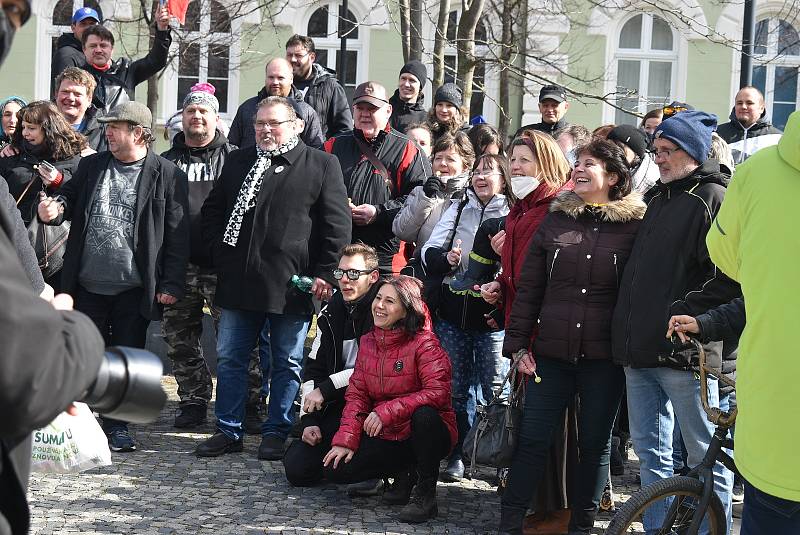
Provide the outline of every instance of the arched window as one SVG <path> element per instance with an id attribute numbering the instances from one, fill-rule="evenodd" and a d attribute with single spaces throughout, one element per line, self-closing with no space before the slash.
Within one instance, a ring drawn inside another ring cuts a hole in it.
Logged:
<path id="1" fill-rule="evenodd" d="M 71 25 L 72 17 L 75 11 L 83 7 L 88 7 L 97 11 L 101 18 L 103 17 L 103 12 L 96 0 L 59 0 L 54 7 L 52 14 L 52 24 L 48 31 L 51 43 L 51 56 L 55 53 L 57 40 L 62 34 L 72 32 Z"/>
<path id="2" fill-rule="evenodd" d="M 617 98 L 617 104 L 626 109 L 643 113 L 669 102 L 675 93 L 676 70 L 678 55 L 677 36 L 670 25 L 660 16 L 649 14 L 638 14 L 624 22 L 618 37 L 615 57 L 617 93 L 626 95 Z M 616 110 L 614 122 L 618 124 L 637 124 L 637 117 L 621 110 Z"/>
<path id="3" fill-rule="evenodd" d="M 798 71 L 800 67 L 800 39 L 797 28 L 785 20 L 774 18 L 767 18 L 758 21 L 756 28 L 754 54 L 753 85 L 759 88 L 765 96 L 767 113 L 772 119 L 773 125 L 784 130 L 789 115 L 800 105 L 800 86 L 798 82 Z"/>
<path id="4" fill-rule="evenodd" d="M 457 33 L 460 13 L 452 10 L 449 15 L 449 20 L 446 37 L 448 42 L 445 51 L 445 82 L 457 82 L 458 62 Z M 475 68 L 473 76 L 472 98 L 467 105 L 470 118 L 480 115 L 484 115 L 486 103 L 486 69 L 484 61 L 479 61 Z M 478 22 L 475 32 L 475 56 L 480 58 L 489 55 L 486 21 L 482 18 Z"/>
<path id="5" fill-rule="evenodd" d="M 178 47 L 176 108 L 180 108 L 184 97 L 192 86 L 199 82 L 206 82 L 214 85 L 220 105 L 220 114 L 235 113 L 235 103 L 230 100 L 230 70 L 232 31 L 231 22 L 228 12 L 222 4 L 214 0 L 196 0 L 188 4 L 185 24 L 182 28 Z"/>
<path id="6" fill-rule="evenodd" d="M 359 38 L 359 31 L 358 20 L 352 11 L 348 10 L 346 16 L 341 15 L 341 5 L 335 2 L 331 2 L 318 8 L 310 15 L 306 28 L 306 34 L 313 38 L 316 51 L 316 63 L 337 72 L 337 77 L 344 87 L 348 97 L 352 99 L 352 93 L 358 81 L 362 81 L 358 75 L 362 44 Z M 342 33 L 346 36 L 347 41 L 346 60 L 346 69 L 344 73 L 338 72 L 338 56 L 340 52 L 341 38 Z"/>

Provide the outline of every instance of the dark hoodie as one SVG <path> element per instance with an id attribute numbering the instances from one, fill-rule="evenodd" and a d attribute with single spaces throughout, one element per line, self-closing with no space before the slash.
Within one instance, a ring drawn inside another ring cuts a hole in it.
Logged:
<path id="1" fill-rule="evenodd" d="M 717 132 L 729 145 L 733 154 L 735 164 L 741 163 L 761 148 L 777 144 L 783 132 L 773 126 L 766 118 L 766 109 L 761 115 L 758 121 L 746 129 L 736 117 L 734 106 L 729 117 L 730 121 L 718 126 Z"/>
<path id="2" fill-rule="evenodd" d="M 256 145 L 253 123 L 257 110 L 259 102 L 268 96 L 266 88 L 262 88 L 256 96 L 252 97 L 241 104 L 238 109 L 229 132 L 229 139 L 231 143 L 241 148 Z M 314 148 L 321 148 L 325 140 L 322 131 L 319 118 L 313 108 L 304 102 L 301 93 L 292 87 L 291 94 L 287 97 L 299 118 L 304 121 L 304 128 L 300 136 L 301 140 L 307 145 Z"/>
<path id="3" fill-rule="evenodd" d="M 335 76 L 335 73 L 314 62 L 310 78 L 306 80 L 300 80 L 295 76 L 294 84 L 302 96 L 303 100 L 315 110 L 319 118 L 322 132 L 325 137 L 329 138 L 352 129 L 354 124 L 349 100 L 342 86 Z"/>
<path id="4" fill-rule="evenodd" d="M 51 66 L 51 78 L 55 85 L 55 80 L 59 74 L 69 67 L 82 67 L 86 62 L 81 43 L 73 33 L 64 33 L 57 39 L 56 46 L 56 50 L 52 57 Z M 53 85 L 52 95 L 54 96 L 57 90 Z"/>
<path id="5" fill-rule="evenodd" d="M 211 267 L 211 261 L 208 249 L 202 239 L 201 232 L 201 210 L 202 206 L 220 174 L 228 154 L 236 149 L 223 134 L 217 131 L 215 137 L 209 145 L 197 148 L 186 146 L 184 132 L 179 132 L 174 138 L 172 148 L 161 155 L 172 162 L 185 172 L 188 178 L 188 194 L 191 238 L 190 257 L 190 262 L 201 267 Z"/>
<path id="6" fill-rule="evenodd" d="M 417 100 L 413 103 L 408 103 L 399 98 L 399 91 L 396 89 L 389 101 L 392 106 L 392 114 L 390 120 L 390 124 L 392 128 L 402 133 L 405 133 L 409 125 L 417 123 L 424 123 L 427 118 L 427 110 L 424 104 L 424 94 L 420 92 Z"/>
<path id="7" fill-rule="evenodd" d="M 645 197 L 648 206 L 622 277 L 619 294 L 611 325 L 612 333 L 613 358 L 616 363 L 636 368 L 659 367 L 689 368 L 696 358 L 696 350 L 673 351 L 672 343 L 665 337 L 668 319 L 673 315 L 684 314 L 694 316 L 741 296 L 740 286 L 715 268 L 708 254 L 705 238 L 723 200 L 729 177 L 721 173 L 717 160 L 708 160 L 686 178 L 664 184 L 658 181 Z M 711 363 L 720 366 L 722 343 L 714 343 L 706 347 Z"/>

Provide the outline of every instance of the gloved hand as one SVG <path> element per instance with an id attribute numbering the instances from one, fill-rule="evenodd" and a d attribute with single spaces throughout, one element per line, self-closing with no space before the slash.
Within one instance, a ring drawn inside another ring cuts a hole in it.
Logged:
<path id="1" fill-rule="evenodd" d="M 432 198 L 436 196 L 440 192 L 444 190 L 444 186 L 443 182 L 439 178 L 435 176 L 431 176 L 427 180 L 423 186 L 423 192 L 427 197 Z"/>

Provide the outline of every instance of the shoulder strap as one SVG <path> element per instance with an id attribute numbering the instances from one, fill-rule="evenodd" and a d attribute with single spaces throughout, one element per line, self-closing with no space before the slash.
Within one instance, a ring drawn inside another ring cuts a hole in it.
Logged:
<path id="1" fill-rule="evenodd" d="M 379 160 L 369 144 L 362 139 L 353 131 L 353 137 L 362 153 L 367 158 L 377 171 L 385 180 L 389 181 L 390 177 L 389 173 L 385 165 Z"/>
<path id="2" fill-rule="evenodd" d="M 469 200 L 467 195 L 465 191 L 463 198 L 458 205 L 457 214 L 455 219 L 454 224 L 449 236 L 448 243 L 446 250 L 450 250 L 452 247 L 454 241 L 454 237 L 464 208 Z"/>
<path id="3" fill-rule="evenodd" d="M 37 177 L 35 170 L 33 176 L 26 186 L 22 192 L 16 200 L 16 205 L 18 206 L 21 201 L 27 193 Z"/>

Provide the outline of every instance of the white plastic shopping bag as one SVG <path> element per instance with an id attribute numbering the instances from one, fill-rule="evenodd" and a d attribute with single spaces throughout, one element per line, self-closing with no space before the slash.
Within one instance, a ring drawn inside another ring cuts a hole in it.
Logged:
<path id="1" fill-rule="evenodd" d="M 43 473 L 77 473 L 97 467 L 111 465 L 111 457 L 106 436 L 87 405 L 83 403 L 74 403 L 79 415 L 73 416 L 65 412 L 61 413 L 55 420 L 45 427 L 33 432 L 31 466 L 32 471 Z"/>

